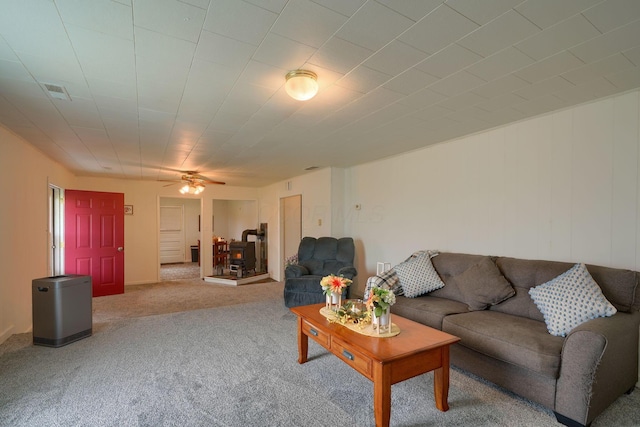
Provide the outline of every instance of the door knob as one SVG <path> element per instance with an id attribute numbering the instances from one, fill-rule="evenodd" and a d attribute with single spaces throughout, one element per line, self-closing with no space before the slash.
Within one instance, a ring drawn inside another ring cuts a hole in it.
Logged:
<path id="1" fill-rule="evenodd" d="M 125 249 L 123 247 L 119 247 L 117 248 L 118 252 L 121 252 Z"/>

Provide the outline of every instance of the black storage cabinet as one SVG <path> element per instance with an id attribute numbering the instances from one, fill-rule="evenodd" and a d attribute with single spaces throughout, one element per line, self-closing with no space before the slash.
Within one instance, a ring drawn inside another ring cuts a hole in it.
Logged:
<path id="1" fill-rule="evenodd" d="M 78 340 L 92 335 L 92 284 L 90 276 L 78 275 L 63 275 L 36 279 L 32 280 L 33 344 L 54 347 L 60 347 Z"/>

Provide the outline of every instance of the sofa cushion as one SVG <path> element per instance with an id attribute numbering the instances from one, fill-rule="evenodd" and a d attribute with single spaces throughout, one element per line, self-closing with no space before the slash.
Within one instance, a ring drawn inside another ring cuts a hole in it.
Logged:
<path id="1" fill-rule="evenodd" d="M 452 299 L 461 302 L 465 302 L 461 292 L 452 278 L 463 273 L 472 266 L 480 262 L 484 259 L 492 259 L 484 255 L 479 255 L 455 253 L 441 253 L 432 260 L 433 265 L 441 279 L 445 283 L 444 287 L 434 291 L 431 296 Z"/>
<path id="2" fill-rule="evenodd" d="M 634 310 L 640 310 L 640 293 L 638 290 L 638 273 L 634 271 L 593 265 L 587 265 L 589 272 L 601 289 L 604 295 L 619 312 L 630 312 Z"/>
<path id="3" fill-rule="evenodd" d="M 301 241 L 298 250 L 298 264 L 303 266 L 308 269 L 310 275 L 325 276 L 329 274 L 334 274 L 338 269 L 349 266 L 352 266 L 355 252 L 355 246 L 352 238 L 346 237 L 338 239 L 331 237 L 322 237 L 318 238 L 308 237 L 304 237 Z"/>
<path id="4" fill-rule="evenodd" d="M 396 314 L 436 329 L 441 330 L 444 317 L 448 315 L 468 312 L 468 307 L 466 304 L 448 299 L 434 297 L 430 294 L 421 296 L 414 298 L 407 298 L 402 296 L 396 297 L 396 303 L 391 307 L 392 316 Z"/>
<path id="5" fill-rule="evenodd" d="M 617 312 L 616 308 L 604 297 L 600 288 L 589 273 L 585 265 L 580 263 L 575 264 L 572 268 L 546 283 L 530 289 L 529 293 L 537 306 L 541 311 L 550 334 L 563 337 L 567 335 L 572 329 L 588 320 L 600 317 L 606 317 L 611 316 Z"/>
<path id="6" fill-rule="evenodd" d="M 461 292 L 465 303 L 468 304 L 470 310 L 483 310 L 490 306 L 497 304 L 515 295 L 515 290 L 500 272 L 496 265 L 488 258 L 484 258 L 478 263 L 473 265 L 460 275 L 455 276 L 451 279 Z"/>
<path id="7" fill-rule="evenodd" d="M 397 274 L 405 296 L 411 298 L 424 294 L 443 287 L 445 285 L 438 275 L 431 262 L 431 258 L 430 254 L 425 252 L 417 256 L 395 266 L 394 269 Z"/>
<path id="8" fill-rule="evenodd" d="M 564 338 L 550 335 L 547 331 L 544 322 L 498 312 L 484 310 L 446 316 L 443 321 L 442 330 L 461 338 L 458 344 L 499 360 L 534 371 L 551 378 L 558 378 L 561 361 L 561 354 Z"/>
<path id="9" fill-rule="evenodd" d="M 496 264 L 504 276 L 512 285 L 516 291 L 516 295 L 500 304 L 490 307 L 490 310 L 521 316 L 544 322 L 544 317 L 533 301 L 528 292 L 530 288 L 540 285 L 550 280 L 569 269 L 574 264 L 568 263 L 551 261 L 535 260 L 529 260 L 505 257 L 500 257 L 496 260 Z"/>

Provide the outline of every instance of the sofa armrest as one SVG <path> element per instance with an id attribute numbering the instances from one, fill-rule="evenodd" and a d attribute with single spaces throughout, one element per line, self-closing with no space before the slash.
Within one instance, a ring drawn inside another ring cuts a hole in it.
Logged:
<path id="1" fill-rule="evenodd" d="M 352 280 L 357 274 L 357 270 L 353 267 L 342 267 L 344 268 L 340 268 L 336 274 L 337 276 L 341 276 L 348 279 Z"/>
<path id="2" fill-rule="evenodd" d="M 292 264 L 294 265 L 290 265 L 285 268 L 285 278 L 297 278 L 305 275 L 309 275 L 309 270 L 305 267 L 302 265 L 296 264 Z"/>
<path id="3" fill-rule="evenodd" d="M 565 340 L 562 351 L 560 374 L 557 383 L 555 406 L 555 413 L 586 426 L 611 403 L 635 385 L 638 379 L 638 329 L 640 322 L 640 313 L 634 313 L 618 313 L 611 317 L 593 319 L 574 328 Z"/>

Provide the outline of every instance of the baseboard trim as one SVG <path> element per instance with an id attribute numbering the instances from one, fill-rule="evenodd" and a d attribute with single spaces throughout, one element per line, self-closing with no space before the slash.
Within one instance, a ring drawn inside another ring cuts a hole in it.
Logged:
<path id="1" fill-rule="evenodd" d="M 142 281 L 137 281 L 125 282 L 124 287 L 125 285 L 125 288 L 129 286 L 142 285 L 147 284 L 158 283 L 158 280 L 140 280 Z"/>
<path id="2" fill-rule="evenodd" d="M 13 335 L 15 327 L 16 326 L 12 325 L 10 326 L 0 333 L 0 344 L 1 344 L 5 341 L 12 335 Z"/>

